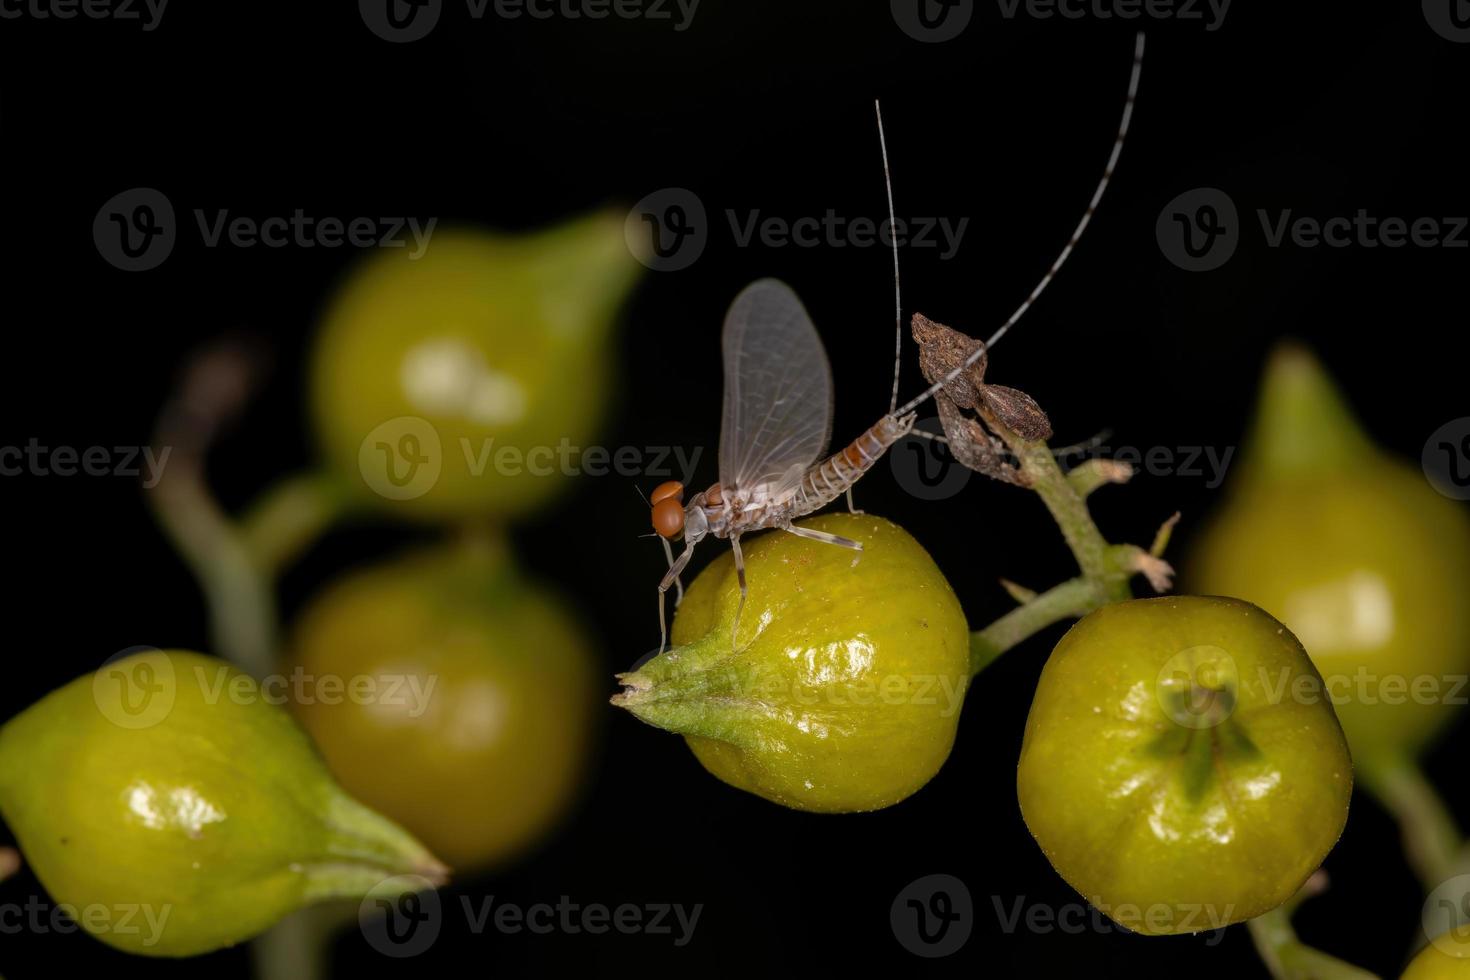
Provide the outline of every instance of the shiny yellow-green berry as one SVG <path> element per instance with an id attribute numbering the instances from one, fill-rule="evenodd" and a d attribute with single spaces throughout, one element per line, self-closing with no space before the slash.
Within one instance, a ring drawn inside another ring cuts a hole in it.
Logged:
<path id="1" fill-rule="evenodd" d="M 376 889 L 428 887 L 441 881 L 447 871 L 426 849 L 396 825 L 350 798 L 330 777 L 307 737 L 255 681 L 219 660 L 183 651 L 143 651 L 118 660 L 51 693 L 0 728 L 0 809 L 25 857 L 54 901 L 76 911 L 75 920 L 99 939 L 126 952 L 155 956 L 193 956 L 237 943 L 260 933 L 284 915 L 314 901 L 337 897 L 359 898 Z"/>
<path id="2" fill-rule="evenodd" d="M 1090 613 L 1063 636 L 1044 668 L 1026 725 L 1016 784 L 1025 823 L 1059 874 L 1094 906 L 1130 930 L 1147 934 L 1187 933 L 1222 927 L 1269 911 L 1293 895 L 1335 844 L 1346 822 L 1353 773 L 1346 740 L 1321 687 L 1320 678 L 1294 635 L 1258 607 L 1229 598 L 1180 596 L 1120 602 Z"/>
<path id="3" fill-rule="evenodd" d="M 310 358 L 312 419 L 325 457 L 358 504 L 419 520 L 516 516 L 547 502 L 578 473 L 610 472 L 607 450 L 591 446 L 607 404 L 615 368 L 609 340 L 618 310 L 643 268 L 627 249 L 621 215 L 597 213 L 534 234 L 504 235 L 463 228 L 436 229 L 422 255 L 387 249 L 358 268 L 329 305 Z"/>
<path id="4" fill-rule="evenodd" d="M 749 595 L 732 640 L 739 595 L 731 554 L 720 555 L 692 584 L 673 624 L 673 648 L 620 679 L 626 690 L 613 700 L 647 723 L 683 734 L 698 760 L 720 780 L 787 807 L 820 812 L 870 811 L 889 806 L 916 792 L 939 770 L 952 748 L 969 674 L 969 634 L 958 601 L 934 562 L 911 536 L 887 520 L 863 515 L 827 515 L 802 525 L 862 542 L 859 552 L 777 531 L 743 541 Z"/>

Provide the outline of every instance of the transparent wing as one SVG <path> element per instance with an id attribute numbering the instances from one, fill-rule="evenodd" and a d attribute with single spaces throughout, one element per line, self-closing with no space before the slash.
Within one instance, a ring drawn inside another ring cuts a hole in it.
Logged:
<path id="1" fill-rule="evenodd" d="M 737 296 L 727 315 L 722 336 L 725 377 L 724 408 L 720 448 L 720 481 L 724 489 L 778 495 L 796 487 L 807 469 L 820 458 L 827 444 L 832 424 L 832 387 L 830 367 L 820 338 L 797 295 L 779 280 L 763 279 L 752 283 Z"/>

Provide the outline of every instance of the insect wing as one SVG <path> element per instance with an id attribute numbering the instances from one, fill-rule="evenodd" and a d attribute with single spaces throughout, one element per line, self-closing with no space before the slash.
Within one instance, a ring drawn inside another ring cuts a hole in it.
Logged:
<path id="1" fill-rule="evenodd" d="M 816 329 L 796 294 L 784 282 L 762 278 L 741 291 L 728 312 L 723 331 L 725 386 L 719 472 L 722 487 L 749 497 L 778 496 L 797 487 L 808 468 L 818 460 L 828 443 L 832 421 L 832 386 L 830 366 Z"/>

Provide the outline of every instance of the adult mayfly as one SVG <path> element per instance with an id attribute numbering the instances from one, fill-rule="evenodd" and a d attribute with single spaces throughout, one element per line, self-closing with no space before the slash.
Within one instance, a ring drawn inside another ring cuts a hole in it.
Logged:
<path id="1" fill-rule="evenodd" d="M 659 585 L 661 653 L 667 642 L 665 593 L 679 582 L 698 542 L 709 535 L 730 540 L 741 595 L 732 632 L 732 643 L 748 591 L 740 539 L 744 534 L 775 528 L 813 540 L 861 551 L 860 542 L 793 524 L 846 493 L 851 508 L 851 488 L 893 444 L 913 429 L 917 408 L 971 368 L 1032 305 L 1067 260 L 1088 225 L 1110 181 L 1128 131 L 1140 75 L 1144 44 L 1142 32 L 1138 33 L 1123 116 L 1104 173 L 1083 216 L 1065 246 L 1036 287 L 986 344 L 901 408 L 897 404 L 902 325 L 896 234 L 893 238 L 898 337 L 893 392 L 888 413 L 841 451 L 822 459 L 832 428 L 832 385 L 830 368 L 822 342 L 802 303 L 787 285 L 771 278 L 755 281 L 738 295 L 725 318 L 722 341 L 725 386 L 719 457 L 719 481 L 684 502 L 684 485 L 674 480 L 658 486 L 650 497 L 653 526 L 665 549 L 670 568 Z M 887 180 L 890 229 L 895 225 L 891 180 Z M 670 542 L 683 537 L 684 550 L 675 558 Z M 879 130 L 887 177 L 887 154 L 880 113 Z"/>

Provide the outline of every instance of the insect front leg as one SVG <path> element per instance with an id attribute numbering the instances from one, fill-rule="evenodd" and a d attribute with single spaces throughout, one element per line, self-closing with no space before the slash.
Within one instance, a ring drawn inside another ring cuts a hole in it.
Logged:
<path id="1" fill-rule="evenodd" d="M 730 539 L 740 594 L 737 610 L 732 627 L 732 650 L 736 648 L 736 637 L 741 616 L 748 592 L 742 551 L 740 547 L 739 536 L 731 534 Z"/>
<path id="2" fill-rule="evenodd" d="M 675 558 L 670 544 L 667 538 L 659 537 L 666 555 L 668 566 L 672 569 L 675 563 Z M 684 594 L 681 578 L 677 575 L 675 576 L 676 596 L 676 609 L 681 605 Z"/>
<path id="3" fill-rule="evenodd" d="M 679 577 L 691 558 L 695 543 L 691 541 L 677 559 L 671 563 L 669 570 L 661 581 L 658 588 L 659 598 L 659 614 L 661 630 L 661 640 L 659 654 L 663 653 L 667 645 L 667 623 L 665 605 L 665 594 L 671 586 L 679 581 Z"/>
<path id="4" fill-rule="evenodd" d="M 787 526 L 783 529 L 796 536 L 857 551 L 863 551 L 862 543 L 854 540 L 814 529 L 795 526 Z"/>

